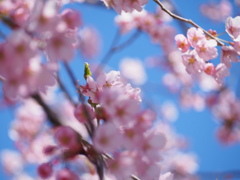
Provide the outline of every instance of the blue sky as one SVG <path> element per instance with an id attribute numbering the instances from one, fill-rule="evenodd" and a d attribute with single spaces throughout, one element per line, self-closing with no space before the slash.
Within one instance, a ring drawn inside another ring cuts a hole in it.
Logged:
<path id="1" fill-rule="evenodd" d="M 189 141 L 189 151 L 196 153 L 199 160 L 199 171 L 224 171 L 240 169 L 240 145 L 223 146 L 218 140 L 215 135 L 217 124 L 210 112 L 206 110 L 202 112 L 195 112 L 192 110 L 187 111 L 180 111 L 179 118 L 173 125 L 177 132 L 187 137 Z M 101 52 L 95 61 L 99 61 L 107 51 L 117 30 L 114 20 L 116 13 L 113 11 L 98 7 L 94 7 L 90 5 L 72 5 L 71 7 L 80 11 L 85 25 L 93 26 L 98 30 L 102 40 Z M 144 61 L 148 56 L 160 55 L 161 51 L 158 46 L 155 46 L 150 43 L 150 39 L 147 34 L 142 33 L 138 39 L 126 49 L 113 55 L 109 62 L 110 67 L 115 70 L 119 69 L 118 65 L 122 58 L 129 57 L 134 58 L 138 58 Z M 214 23 L 204 17 L 200 14 L 199 5 L 209 1 L 198 0 L 194 1 L 178 0 L 175 3 L 182 15 L 193 20 L 204 28 L 208 29 L 209 28 L 216 29 L 220 32 L 224 32 L 224 24 L 218 23 Z M 14 118 L 14 109 L 5 108 L 0 110 L 1 118 L 2 123 L 0 127 L 1 137 L 0 146 L 0 150 L 7 148 L 13 149 L 14 145 L 8 136 L 8 130 L 11 122 Z M 70 64 L 77 78 L 82 80 L 83 68 L 83 61 L 78 57 Z M 177 98 L 169 94 L 164 93 L 153 97 L 155 103 L 161 103 L 169 99 L 175 102 Z M 148 70 L 149 76 L 154 83 L 160 81 L 159 76 L 160 72 L 156 70 Z M 154 2 L 150 1 L 146 8 L 154 11 L 156 6 Z M 62 76 L 67 86 L 71 87 L 71 83 L 65 80 L 65 73 L 63 69 Z M 0 170 L 0 179 L 6 180 L 8 179 L 3 173 L 1 168 Z M 233 68 L 233 75 L 239 75 L 237 68 Z M 75 89 L 70 88 L 71 92 L 75 95 Z M 122 40 L 127 39 L 130 35 L 125 35 Z M 231 84 L 229 85 L 237 85 L 235 83 Z M 237 87 L 231 87 L 235 89 Z"/>

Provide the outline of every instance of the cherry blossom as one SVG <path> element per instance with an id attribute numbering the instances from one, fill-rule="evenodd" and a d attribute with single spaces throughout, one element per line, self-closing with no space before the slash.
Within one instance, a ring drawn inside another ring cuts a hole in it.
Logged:
<path id="1" fill-rule="evenodd" d="M 101 152 L 108 152 L 110 153 L 115 151 L 116 149 L 121 147 L 121 138 L 119 130 L 111 123 L 106 123 L 97 128 L 94 136 L 93 143 L 97 150 L 98 150 Z"/>
<path id="2" fill-rule="evenodd" d="M 142 6 L 146 4 L 149 1 L 147 0 L 128 1 L 124 0 L 119 1 L 113 0 L 102 0 L 107 7 L 110 8 L 108 7 L 113 7 L 116 12 L 120 14 L 121 14 L 122 11 L 127 12 L 132 12 L 134 10 L 140 11 L 142 10 Z"/>
<path id="3" fill-rule="evenodd" d="M 51 176 L 53 171 L 52 166 L 50 163 L 44 163 L 40 165 L 37 170 L 39 175 L 40 175 L 41 178 L 45 179 Z"/>
<path id="4" fill-rule="evenodd" d="M 201 40 L 205 39 L 205 36 L 202 30 L 198 28 L 199 29 L 197 29 L 193 27 L 189 29 L 188 28 L 187 34 L 187 38 L 191 46 L 195 48 L 198 42 Z"/>
<path id="5" fill-rule="evenodd" d="M 239 24 L 240 18 L 240 16 L 238 16 L 234 18 L 230 17 L 229 16 L 226 20 L 226 31 L 233 40 L 237 40 L 239 39 L 240 31 L 240 24 L 239 26 L 240 22 Z"/>
<path id="6" fill-rule="evenodd" d="M 186 71 L 190 74 L 194 74 L 199 73 L 203 70 L 204 66 L 204 60 L 198 56 L 197 52 L 195 50 L 191 50 L 193 51 L 190 51 L 182 55 L 183 64 L 185 65 L 186 69 Z"/>

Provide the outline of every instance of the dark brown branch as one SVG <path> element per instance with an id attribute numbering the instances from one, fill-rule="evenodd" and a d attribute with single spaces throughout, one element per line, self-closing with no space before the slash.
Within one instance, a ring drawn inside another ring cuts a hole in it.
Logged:
<path id="1" fill-rule="evenodd" d="M 54 127 L 60 126 L 62 125 L 58 119 L 56 113 L 51 110 L 48 106 L 43 100 L 41 96 L 38 94 L 33 94 L 31 97 L 42 107 L 47 115 L 48 119 Z"/>

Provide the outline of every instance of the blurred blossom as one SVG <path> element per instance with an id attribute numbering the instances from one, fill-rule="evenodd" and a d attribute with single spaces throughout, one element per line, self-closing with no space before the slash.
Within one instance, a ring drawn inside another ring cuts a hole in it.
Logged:
<path id="1" fill-rule="evenodd" d="M 218 84 L 212 76 L 209 76 L 204 73 L 203 73 L 198 77 L 200 77 L 199 81 L 199 85 L 202 90 L 208 92 L 220 89 L 221 86 Z"/>
<path id="2" fill-rule="evenodd" d="M 27 174 L 23 173 L 17 175 L 11 180 L 33 180 L 36 179 L 32 177 Z M 50 180 L 50 179 L 49 178 L 49 180 Z"/>
<path id="3" fill-rule="evenodd" d="M 201 111 L 205 108 L 205 104 L 204 97 L 202 95 L 198 94 L 194 94 L 191 92 L 186 91 L 182 91 L 180 98 L 181 105 L 185 108 L 192 108 L 196 110 L 197 111 Z"/>
<path id="4" fill-rule="evenodd" d="M 227 0 L 222 0 L 218 3 L 220 4 L 212 3 L 210 3 L 201 5 L 200 9 L 203 15 L 204 15 L 210 19 L 216 21 L 224 21 L 227 17 L 231 15 L 232 11 L 232 7 L 231 3 Z"/>
<path id="5" fill-rule="evenodd" d="M 15 151 L 9 150 L 3 150 L 1 153 L 1 159 L 3 167 L 6 172 L 7 173 L 11 174 L 15 174 L 21 171 L 22 170 L 23 162 L 23 161 L 19 153 Z"/>
<path id="6" fill-rule="evenodd" d="M 86 27 L 81 30 L 80 29 L 79 36 L 79 48 L 82 54 L 85 58 L 89 60 L 89 59 L 93 59 L 99 52 L 100 48 L 100 37 L 98 33 L 95 28 L 90 27 Z"/>
<path id="7" fill-rule="evenodd" d="M 175 105 L 171 102 L 166 102 L 162 105 L 161 109 L 161 113 L 164 119 L 169 121 L 172 122 L 176 121 L 178 117 L 178 111 Z"/>
<path id="8" fill-rule="evenodd" d="M 10 136 L 13 140 L 17 141 L 26 140 L 30 140 L 34 138 L 41 128 L 42 127 L 46 117 L 45 113 L 41 107 L 32 100 L 28 99 L 23 102 L 22 106 L 19 107 L 16 112 L 16 116 L 14 121 L 12 123 L 10 131 Z"/>
<path id="9" fill-rule="evenodd" d="M 123 76 L 131 81 L 136 85 L 141 85 L 145 83 L 147 79 L 147 76 L 144 67 L 143 62 L 138 59 L 128 58 L 126 58 L 122 60 L 120 64 L 120 69 L 121 73 Z"/>
<path id="10" fill-rule="evenodd" d="M 198 168 L 197 159 L 195 155 L 193 154 L 186 154 L 178 152 L 179 153 L 175 152 L 173 155 L 172 153 L 170 158 L 169 156 L 169 164 L 171 169 L 181 175 L 191 174 L 195 173 Z"/>

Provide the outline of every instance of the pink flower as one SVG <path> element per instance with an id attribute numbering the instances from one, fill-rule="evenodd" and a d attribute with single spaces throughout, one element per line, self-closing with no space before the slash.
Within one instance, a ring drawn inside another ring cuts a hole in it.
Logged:
<path id="1" fill-rule="evenodd" d="M 9 37 L 7 41 L 5 49 L 7 55 L 8 53 L 9 57 L 9 60 L 8 60 L 11 65 L 14 64 L 15 69 L 20 68 L 25 66 L 29 63 L 30 59 L 37 55 L 36 43 L 31 39 L 31 37 L 22 30 L 16 30 L 18 31 L 13 31 L 13 32 Z"/>
<path id="2" fill-rule="evenodd" d="M 69 61 L 73 58 L 74 54 L 73 44 L 73 40 L 69 38 L 64 34 L 66 33 L 58 33 L 56 31 L 50 39 L 48 39 L 46 49 L 47 53 L 49 57 L 50 61 L 54 61 L 54 62 L 62 60 L 65 61 Z"/>
<path id="3" fill-rule="evenodd" d="M 96 149 L 101 152 L 104 152 L 111 153 L 117 150 L 117 149 L 121 147 L 122 141 L 122 137 L 121 137 L 118 129 L 111 123 L 105 123 L 97 128 L 95 131 L 93 139 L 93 144 Z"/>
<path id="4" fill-rule="evenodd" d="M 233 47 L 235 50 L 238 56 L 239 54 L 240 56 L 240 41 L 235 41 L 233 45 Z M 233 61 L 236 62 L 238 61 Z"/>
<path id="5" fill-rule="evenodd" d="M 109 116 L 109 120 L 110 120 L 115 123 L 115 124 L 124 126 L 128 126 L 134 123 L 134 118 L 137 113 L 139 109 L 139 105 L 137 101 L 129 99 L 126 95 L 124 95 L 121 89 L 117 88 L 111 88 L 111 89 L 103 91 L 100 95 L 101 99 L 100 101 L 106 112 Z"/>
<path id="6" fill-rule="evenodd" d="M 88 121 L 88 117 L 91 122 L 95 117 L 95 114 L 92 108 L 88 105 L 79 104 L 76 108 L 74 112 L 74 115 L 78 121 L 82 123 L 87 123 Z"/>
<path id="7" fill-rule="evenodd" d="M 143 157 L 140 161 L 140 158 L 135 164 L 137 171 L 137 177 L 138 177 L 143 180 L 156 180 L 158 179 L 160 175 L 161 169 L 159 164 L 153 161 L 146 161 L 142 160 L 144 159 Z"/>
<path id="8" fill-rule="evenodd" d="M 114 155 L 113 159 L 109 159 L 107 160 L 108 168 L 109 172 L 115 176 L 117 180 L 129 179 L 132 173 L 133 173 L 134 167 L 134 163 L 133 159 L 130 154 L 131 153 L 125 152 L 121 152 L 123 153 L 118 153 L 114 154 Z"/>
<path id="9" fill-rule="evenodd" d="M 239 37 L 240 33 L 240 16 L 238 16 L 234 18 L 230 17 L 229 16 L 226 20 L 226 26 L 225 24 L 226 31 L 233 40 L 239 40 L 240 36 Z"/>
<path id="10" fill-rule="evenodd" d="M 182 54 L 183 65 L 184 64 L 186 68 L 186 71 L 190 74 L 195 74 L 199 73 L 203 70 L 204 66 L 204 60 L 200 58 L 195 50 L 191 50 L 193 51 L 190 51 L 186 53 Z"/>
<path id="11" fill-rule="evenodd" d="M 193 28 L 188 29 L 187 33 L 187 37 L 190 44 L 193 48 L 195 48 L 198 42 L 201 40 L 205 39 L 205 36 L 202 30 L 198 28 L 197 30 L 195 27 L 191 27 Z"/>
<path id="12" fill-rule="evenodd" d="M 80 16 L 80 13 L 78 11 L 70 10 L 72 9 L 67 9 L 63 11 L 61 15 L 61 16 L 63 20 L 66 24 L 68 28 L 73 29 L 77 28 L 82 25 L 82 20 Z"/>
<path id="13" fill-rule="evenodd" d="M 183 175 L 193 174 L 197 170 L 198 166 L 196 156 L 193 154 L 186 154 L 182 153 L 178 152 L 180 153 L 175 153 L 175 155 L 172 155 L 170 159 L 170 168 L 174 171 L 175 171 L 180 174 Z"/>
<path id="14" fill-rule="evenodd" d="M 202 39 L 204 40 L 200 40 L 195 47 L 197 53 L 199 57 L 203 59 L 204 61 L 208 61 L 217 57 L 218 55 L 216 45 L 217 47 L 217 42 L 215 40 L 211 39 L 210 40 Z"/>
<path id="15" fill-rule="evenodd" d="M 96 29 L 90 27 L 86 27 L 82 29 L 81 29 L 79 33 L 79 46 L 78 44 L 81 53 L 85 58 L 89 60 L 89 59 L 93 59 L 99 52 L 100 48 L 100 37 Z M 90 47 L 92 48 L 89 48 Z"/>
<path id="16" fill-rule="evenodd" d="M 38 167 L 37 171 L 39 176 L 44 179 L 49 178 L 52 174 L 53 173 L 52 164 L 48 162 L 46 163 L 44 163 L 39 166 Z"/>
<path id="17" fill-rule="evenodd" d="M 63 169 L 58 171 L 57 170 L 56 176 L 56 180 L 80 180 L 80 179 L 77 174 L 73 172 L 68 169 Z"/>
<path id="18" fill-rule="evenodd" d="M 230 2 L 226 0 L 222 0 L 218 3 L 214 3 L 204 4 L 200 7 L 202 13 L 210 19 L 213 20 L 218 21 L 222 21 L 226 19 L 227 17 L 231 15 L 232 11 L 232 6 Z"/>
<path id="19" fill-rule="evenodd" d="M 209 75 L 213 75 L 215 71 L 215 68 L 213 64 L 211 63 L 206 63 L 204 68 L 204 72 Z"/>
<path id="20" fill-rule="evenodd" d="M 22 171 L 23 165 L 23 160 L 20 154 L 17 152 L 9 150 L 4 150 L 2 151 L 1 152 L 1 163 L 5 172 L 9 174 L 14 174 L 19 172 Z"/>
<path id="21" fill-rule="evenodd" d="M 67 126 L 62 126 L 58 127 L 58 128 L 55 133 L 55 138 L 58 144 L 63 147 L 70 148 L 70 149 L 77 146 L 75 145 L 78 143 L 77 139 L 77 135 L 75 131 L 71 128 Z"/>
<path id="22" fill-rule="evenodd" d="M 139 146 L 139 145 L 143 139 L 144 138 L 143 133 L 144 132 L 143 129 L 140 128 L 136 128 L 134 124 L 132 127 L 128 128 L 124 128 L 122 132 L 123 138 L 124 146 L 129 149 L 134 149 Z"/>
<path id="23" fill-rule="evenodd" d="M 8 69 L 8 71 L 5 77 L 3 88 L 4 91 L 6 96 L 12 98 L 16 98 L 20 96 L 22 97 L 26 97 L 34 93 L 41 92 L 45 93 L 48 86 L 52 86 L 55 85 L 55 79 L 53 75 L 53 74 L 56 70 L 56 68 L 55 64 L 51 64 L 49 63 L 45 65 L 40 64 L 38 57 L 31 59 L 28 64 L 21 68 L 15 68 L 15 67 Z"/>
<path id="24" fill-rule="evenodd" d="M 180 49 L 183 53 L 189 50 L 190 46 L 190 45 L 187 39 L 184 35 L 180 34 L 179 34 L 175 36 L 175 39 L 178 49 Z"/>
<path id="25" fill-rule="evenodd" d="M 119 27 L 122 34 L 125 34 L 130 31 L 137 26 L 136 25 L 134 22 L 132 14 L 128 13 L 122 13 L 122 14 L 115 17 L 115 22 Z"/>
<path id="26" fill-rule="evenodd" d="M 129 12 L 133 12 L 133 10 L 141 11 L 142 10 L 142 6 L 146 4 L 149 1 L 147 0 L 135 0 L 137 1 L 131 0 L 102 0 L 107 7 L 113 7 L 116 12 L 120 14 L 121 14 L 122 11 Z"/>
<path id="27" fill-rule="evenodd" d="M 217 65 L 215 70 L 215 74 L 214 72 L 213 76 L 218 83 L 221 84 L 223 83 L 223 79 L 228 76 L 229 76 L 230 73 L 228 68 L 227 68 L 225 64 L 221 63 Z"/>
<path id="28" fill-rule="evenodd" d="M 60 23 L 60 19 L 58 15 L 57 17 L 57 10 L 55 2 L 51 1 L 44 2 L 40 1 L 36 1 L 33 8 L 33 12 L 30 17 L 28 21 L 29 21 L 28 28 L 29 31 L 40 34 L 47 32 L 51 32 L 51 31 L 56 29 L 57 25 Z"/>
<path id="29" fill-rule="evenodd" d="M 227 67 L 231 67 L 231 62 L 238 62 L 240 61 L 238 57 L 239 54 L 237 53 L 235 49 L 237 45 L 237 42 L 236 44 L 234 43 L 234 49 L 232 46 L 222 46 L 221 63 L 222 63 L 226 65 Z"/>
<path id="30" fill-rule="evenodd" d="M 143 154 L 148 157 L 150 161 L 153 160 L 153 161 L 157 161 L 161 160 L 160 151 L 162 149 L 163 149 L 166 143 L 166 138 L 164 134 L 158 131 L 150 130 L 149 132 L 145 133 L 145 137 L 142 141 L 139 146 L 142 153 Z"/>

